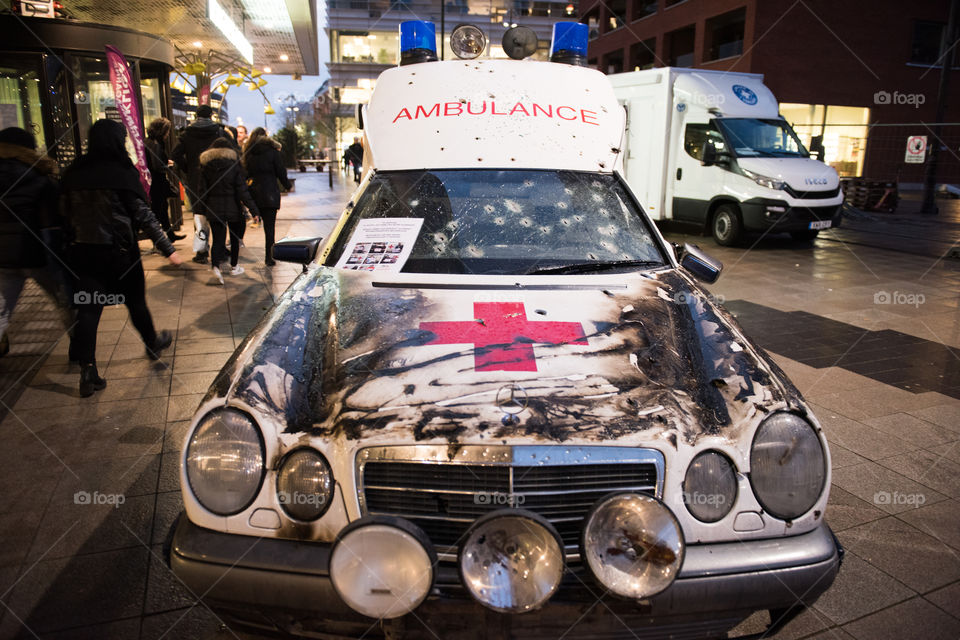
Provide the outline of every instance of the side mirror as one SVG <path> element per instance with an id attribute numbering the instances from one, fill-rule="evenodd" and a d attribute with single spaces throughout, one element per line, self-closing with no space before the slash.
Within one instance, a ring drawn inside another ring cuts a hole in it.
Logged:
<path id="1" fill-rule="evenodd" d="M 272 251 L 272 255 L 275 260 L 300 264 L 306 269 L 306 265 L 313 261 L 319 248 L 322 238 L 318 237 L 312 238 L 285 238 L 278 241 L 273 245 Z"/>
<path id="2" fill-rule="evenodd" d="M 709 142 L 704 142 L 701 148 L 701 164 L 704 166 L 709 166 L 717 164 L 719 157 L 715 147 Z"/>
<path id="3" fill-rule="evenodd" d="M 823 135 L 812 136 L 809 150 L 811 154 L 815 156 L 817 160 L 822 162 L 825 154 L 825 150 L 823 142 Z"/>
<path id="4" fill-rule="evenodd" d="M 721 262 L 711 257 L 700 249 L 696 245 L 684 244 L 682 255 L 680 259 L 680 266 L 689 272 L 697 279 L 708 284 L 711 284 L 717 281 L 721 273 L 723 266 Z"/>

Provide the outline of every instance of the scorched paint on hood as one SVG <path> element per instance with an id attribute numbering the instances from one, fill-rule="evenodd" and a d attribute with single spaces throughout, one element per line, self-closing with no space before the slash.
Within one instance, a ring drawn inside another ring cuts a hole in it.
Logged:
<path id="1" fill-rule="evenodd" d="M 364 440 L 479 442 L 521 437 L 541 442 L 613 442 L 627 446 L 656 439 L 694 444 L 700 436 L 717 435 L 733 440 L 774 409 L 802 410 L 797 392 L 777 368 L 749 344 L 728 314 L 707 301 L 702 291 L 676 271 L 597 277 L 542 278 L 480 278 L 491 286 L 442 283 L 437 279 L 402 282 L 363 272 L 319 268 L 295 281 L 228 363 L 207 398 L 231 396 L 285 425 L 285 432 Z M 496 393 L 512 383 L 528 396 L 527 406 L 512 424 L 497 405 Z"/>

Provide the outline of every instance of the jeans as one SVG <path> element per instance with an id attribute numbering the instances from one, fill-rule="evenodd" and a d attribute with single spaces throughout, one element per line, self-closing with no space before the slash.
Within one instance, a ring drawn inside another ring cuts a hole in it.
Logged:
<path id="1" fill-rule="evenodd" d="M 231 238 L 230 247 L 230 263 L 232 267 L 237 267 L 241 242 L 245 231 L 245 220 L 223 222 L 218 219 L 210 217 L 209 222 L 212 234 L 211 265 L 217 267 L 224 261 L 226 252 L 226 238 L 228 230 Z"/>

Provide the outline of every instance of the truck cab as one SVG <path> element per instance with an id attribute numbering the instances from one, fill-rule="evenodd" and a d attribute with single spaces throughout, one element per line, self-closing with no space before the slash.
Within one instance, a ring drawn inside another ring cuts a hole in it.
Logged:
<path id="1" fill-rule="evenodd" d="M 839 226 L 842 197 L 837 171 L 812 157 L 789 124 L 780 116 L 776 98 L 762 82 L 762 75 L 673 68 L 661 68 L 609 76 L 614 92 L 627 114 L 627 133 L 624 154 L 624 176 L 649 215 L 656 220 L 671 220 L 700 227 L 722 245 L 734 245 L 746 231 L 772 233 L 789 232 L 796 240 L 812 240 L 823 229 Z"/>

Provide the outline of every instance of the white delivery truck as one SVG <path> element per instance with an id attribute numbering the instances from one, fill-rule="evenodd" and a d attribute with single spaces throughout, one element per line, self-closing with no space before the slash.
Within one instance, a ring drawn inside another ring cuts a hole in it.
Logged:
<path id="1" fill-rule="evenodd" d="M 733 245 L 745 231 L 788 232 L 797 240 L 813 240 L 821 229 L 839 226 L 843 197 L 835 169 L 811 157 L 791 127 L 779 114 L 777 100 L 762 81 L 762 75 L 667 67 L 608 76 L 618 99 L 627 111 L 627 135 L 624 153 L 624 177 L 647 212 L 654 220 L 671 220 L 700 226 L 722 245 Z"/>

